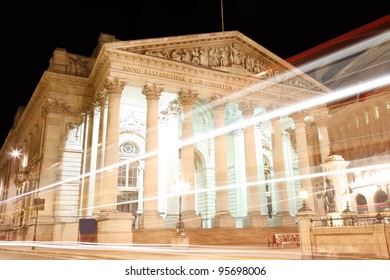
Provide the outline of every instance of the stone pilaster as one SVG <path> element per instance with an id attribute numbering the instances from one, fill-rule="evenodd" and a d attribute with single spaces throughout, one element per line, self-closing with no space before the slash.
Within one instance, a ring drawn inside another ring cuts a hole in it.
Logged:
<path id="1" fill-rule="evenodd" d="M 327 112 L 315 116 L 315 122 L 317 126 L 318 130 L 318 134 L 320 146 L 321 162 L 324 162 L 330 152 L 330 147 L 328 129 L 327 130 L 328 123 L 331 117 L 331 116 L 327 114 Z"/>
<path id="2" fill-rule="evenodd" d="M 310 220 L 315 214 L 309 209 L 304 211 L 303 210 L 299 210 L 297 214 L 299 227 L 300 241 L 300 247 L 302 251 L 302 259 L 313 259 L 312 245 L 311 238 L 311 230 L 310 232 L 311 224 Z"/>

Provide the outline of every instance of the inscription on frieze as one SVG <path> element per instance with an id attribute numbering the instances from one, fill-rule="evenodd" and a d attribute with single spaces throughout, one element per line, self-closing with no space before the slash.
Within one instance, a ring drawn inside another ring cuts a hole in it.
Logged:
<path id="1" fill-rule="evenodd" d="M 216 88 L 233 91 L 233 87 L 230 85 L 226 85 L 226 84 L 209 81 L 196 78 L 189 77 L 181 75 L 163 72 L 153 70 L 137 68 L 138 67 L 123 66 L 122 70 L 129 72 L 140 74 L 157 77 L 163 78 L 171 80 L 180 81 L 194 84 L 198 85 L 202 85 L 214 88 Z"/>

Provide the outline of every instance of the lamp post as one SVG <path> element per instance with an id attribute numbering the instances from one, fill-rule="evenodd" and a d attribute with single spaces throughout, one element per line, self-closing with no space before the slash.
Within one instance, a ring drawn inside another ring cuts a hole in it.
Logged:
<path id="1" fill-rule="evenodd" d="M 178 181 L 176 184 L 176 186 L 180 195 L 179 196 L 179 218 L 178 222 L 176 226 L 177 231 L 180 237 L 181 236 L 185 236 L 185 226 L 183 221 L 182 220 L 182 202 L 183 192 L 187 190 L 188 188 L 188 184 L 182 181 Z"/>
<path id="2" fill-rule="evenodd" d="M 303 189 L 302 189 L 299 193 L 302 200 L 302 206 L 298 211 L 298 212 L 307 211 L 313 211 L 307 206 L 306 201 L 306 200 L 308 196 L 308 191 Z"/>

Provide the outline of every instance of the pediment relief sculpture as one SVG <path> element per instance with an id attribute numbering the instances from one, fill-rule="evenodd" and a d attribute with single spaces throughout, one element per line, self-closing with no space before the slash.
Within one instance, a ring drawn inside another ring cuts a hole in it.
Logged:
<path id="1" fill-rule="evenodd" d="M 178 61 L 194 65 L 214 69 L 231 73 L 254 76 L 258 78 L 275 82 L 292 85 L 297 87 L 306 88 L 313 88 L 302 81 L 299 77 L 292 75 L 282 75 L 290 69 L 285 69 L 278 65 L 276 61 L 265 54 L 261 55 L 257 55 L 252 52 L 245 50 L 245 48 L 234 42 L 222 42 L 224 43 L 205 46 L 200 46 L 181 48 L 144 50 L 140 53 L 147 55 Z"/>
<path id="2" fill-rule="evenodd" d="M 225 43 L 217 45 L 203 46 L 199 46 L 188 48 L 160 49 L 162 50 L 149 50 L 143 51 L 143 54 L 166 58 L 191 64 L 225 71 L 232 72 L 231 67 L 239 67 L 249 72 L 249 73 L 258 74 L 271 68 L 265 58 L 256 57 L 250 54 L 233 42 L 234 43 Z M 267 74 L 262 78 L 270 77 L 271 74 Z"/>

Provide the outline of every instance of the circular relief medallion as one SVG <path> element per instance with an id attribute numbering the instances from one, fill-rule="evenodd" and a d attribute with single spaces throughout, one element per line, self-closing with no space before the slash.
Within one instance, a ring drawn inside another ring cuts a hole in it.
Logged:
<path id="1" fill-rule="evenodd" d="M 27 174 L 24 172 L 19 172 L 15 174 L 15 180 L 19 183 L 24 183 L 27 179 Z"/>

